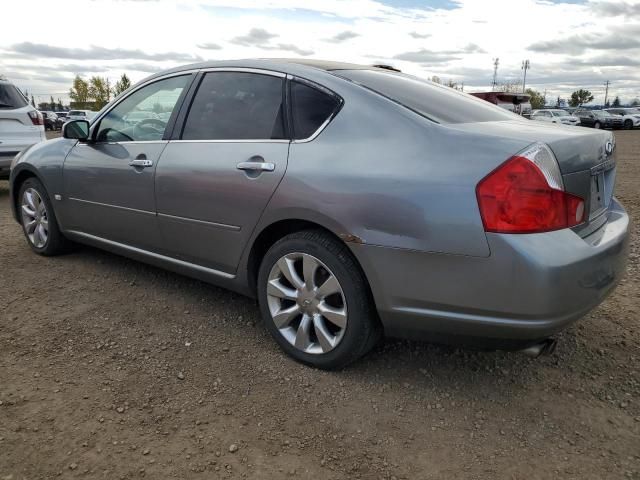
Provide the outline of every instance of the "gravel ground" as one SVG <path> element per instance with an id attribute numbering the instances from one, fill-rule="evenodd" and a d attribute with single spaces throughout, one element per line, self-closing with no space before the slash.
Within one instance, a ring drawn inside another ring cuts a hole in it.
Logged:
<path id="1" fill-rule="evenodd" d="M 515 353 L 486 353 L 389 339 L 363 360 L 342 372 L 327 373 L 298 365 L 283 355 L 260 326 L 257 306 L 250 300 L 203 283 L 90 248 L 57 258 L 42 258 L 31 253 L 9 212 L 7 182 L 0 182 L 0 430 L 0 480 L 67 478 L 192 478 L 435 479 L 640 478 L 640 282 L 638 228 L 640 217 L 640 131 L 617 134 L 619 164 L 617 194 L 636 221 L 627 278 L 606 302 L 561 336 L 554 355 L 534 360 Z"/>

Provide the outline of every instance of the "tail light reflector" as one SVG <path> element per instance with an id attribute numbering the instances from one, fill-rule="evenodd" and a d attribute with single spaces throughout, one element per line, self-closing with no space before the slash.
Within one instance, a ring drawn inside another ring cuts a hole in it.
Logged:
<path id="1" fill-rule="evenodd" d="M 582 198 L 564 191 L 561 174 L 554 155 L 546 145 L 537 144 L 509 159 L 480 181 L 476 188 L 476 193 L 485 231 L 500 233 L 538 233 L 572 227 L 584 221 L 585 206 Z"/>
<path id="2" fill-rule="evenodd" d="M 35 110 L 33 110 L 28 112 L 28 114 L 34 126 L 35 125 L 44 125 L 44 121 L 43 117 L 41 113 Z"/>

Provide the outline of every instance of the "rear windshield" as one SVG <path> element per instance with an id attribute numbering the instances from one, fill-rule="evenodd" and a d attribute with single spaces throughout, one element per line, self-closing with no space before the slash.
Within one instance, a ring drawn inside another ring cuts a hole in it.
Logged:
<path id="1" fill-rule="evenodd" d="M 86 113 L 83 111 L 69 111 L 69 115 L 74 116 L 86 116 Z"/>
<path id="2" fill-rule="evenodd" d="M 10 84 L 0 83 L 0 109 L 14 109 L 21 108 L 27 105 L 27 101 L 18 90 L 16 87 Z"/>
<path id="3" fill-rule="evenodd" d="M 512 120 L 519 117 L 486 101 L 458 91 L 452 88 L 436 84 L 404 74 L 392 72 L 383 72 L 372 70 L 339 70 L 334 73 L 363 86 L 395 101 L 438 123 L 461 123 Z"/>

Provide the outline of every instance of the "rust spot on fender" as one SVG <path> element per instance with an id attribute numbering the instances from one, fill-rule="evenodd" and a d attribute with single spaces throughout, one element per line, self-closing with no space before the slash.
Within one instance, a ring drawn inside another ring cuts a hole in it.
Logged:
<path id="1" fill-rule="evenodd" d="M 355 235 L 346 233 L 341 233 L 343 234 L 339 234 L 339 236 L 343 241 L 352 243 L 363 244 L 365 243 L 361 238 Z"/>

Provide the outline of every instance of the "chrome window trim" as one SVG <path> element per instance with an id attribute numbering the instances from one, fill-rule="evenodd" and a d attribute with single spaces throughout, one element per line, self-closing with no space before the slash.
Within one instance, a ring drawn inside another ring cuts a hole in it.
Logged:
<path id="1" fill-rule="evenodd" d="M 280 143 L 287 144 L 292 142 L 287 139 L 237 139 L 235 140 L 231 139 L 227 140 L 225 139 L 205 140 L 199 139 L 189 140 L 178 139 L 174 140 L 169 140 L 168 143 Z"/>
<path id="2" fill-rule="evenodd" d="M 303 139 L 292 139 L 291 142 L 295 144 L 300 143 L 309 143 L 317 138 L 342 109 L 345 103 L 343 97 L 330 89 L 322 85 L 304 78 L 293 75 L 287 74 L 288 81 L 296 81 L 318 90 L 337 99 L 338 101 L 338 106 L 334 110 L 312 135 Z"/>
<path id="3" fill-rule="evenodd" d="M 168 140 L 151 140 L 147 141 L 134 141 L 112 142 L 78 142 L 77 146 L 86 146 L 107 145 L 118 145 L 123 144 L 127 145 L 146 144 L 163 144 L 168 142 Z"/>
<path id="4" fill-rule="evenodd" d="M 218 72 L 233 72 L 250 73 L 267 75 L 274 76 L 280 78 L 284 78 L 288 75 L 279 71 L 256 68 L 246 67 L 210 67 L 198 70 L 203 73 Z"/>

